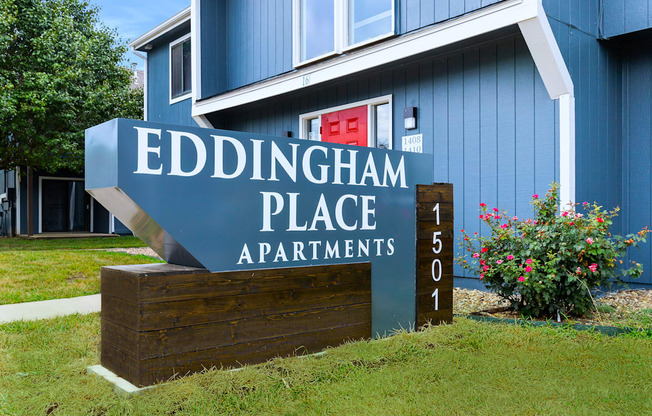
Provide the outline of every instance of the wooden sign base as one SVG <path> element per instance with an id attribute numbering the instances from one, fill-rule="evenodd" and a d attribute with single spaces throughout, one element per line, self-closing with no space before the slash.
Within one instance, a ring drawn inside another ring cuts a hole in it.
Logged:
<path id="1" fill-rule="evenodd" d="M 211 273 L 207 270 L 167 264 L 103 267 L 101 273 L 102 310 L 101 319 L 101 365 L 137 386 L 145 386 L 212 367 L 230 367 L 263 362 L 274 357 L 315 352 L 330 346 L 337 346 L 345 341 L 371 337 L 371 264 L 355 264 L 239 272 Z"/>

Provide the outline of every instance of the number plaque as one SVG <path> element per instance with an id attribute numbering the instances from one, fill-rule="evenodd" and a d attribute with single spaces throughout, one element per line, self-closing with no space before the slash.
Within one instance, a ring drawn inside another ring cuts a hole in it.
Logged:
<path id="1" fill-rule="evenodd" d="M 417 214 L 417 253 L 416 296 L 416 321 L 418 326 L 422 326 L 428 322 L 435 324 L 452 322 L 453 288 L 453 242 L 454 238 L 453 189 L 452 184 L 435 184 L 431 185 L 417 185 L 417 202 L 416 206 Z"/>

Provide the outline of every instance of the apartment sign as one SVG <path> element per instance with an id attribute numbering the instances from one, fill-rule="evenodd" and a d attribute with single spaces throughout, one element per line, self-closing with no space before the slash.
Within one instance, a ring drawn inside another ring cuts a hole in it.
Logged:
<path id="1" fill-rule="evenodd" d="M 432 183 L 432 158 L 426 155 L 220 130 L 186 127 L 122 119 L 115 119 L 86 131 L 86 189 L 95 198 L 169 263 L 201 267 L 216 272 L 371 262 L 374 303 L 400 304 L 409 297 L 414 304 L 415 249 L 415 185 Z M 414 310 L 405 312 L 408 320 L 396 315 L 387 318 L 407 322 L 413 319 Z"/>

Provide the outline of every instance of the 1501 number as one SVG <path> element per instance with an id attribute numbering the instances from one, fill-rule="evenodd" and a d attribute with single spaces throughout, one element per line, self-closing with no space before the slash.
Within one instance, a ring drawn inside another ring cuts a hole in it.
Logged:
<path id="1" fill-rule="evenodd" d="M 435 257 L 432 262 L 431 269 L 431 276 L 434 282 L 440 282 L 443 272 L 441 259 Z M 439 237 L 443 233 L 440 231 L 433 231 L 433 245 L 432 250 L 434 254 L 440 254 L 443 248 L 443 242 Z M 439 296 L 438 288 L 436 288 L 432 295 L 434 299 L 434 304 L 435 310 L 439 310 L 439 304 L 438 300 Z M 436 225 L 439 226 L 440 224 L 440 207 L 438 202 L 433 209 L 436 214 Z"/>

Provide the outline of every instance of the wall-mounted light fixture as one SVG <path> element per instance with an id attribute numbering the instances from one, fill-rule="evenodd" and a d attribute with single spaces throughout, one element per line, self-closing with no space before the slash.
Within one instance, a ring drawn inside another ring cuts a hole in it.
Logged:
<path id="1" fill-rule="evenodd" d="M 149 51 L 153 49 L 153 45 L 151 44 L 146 44 L 143 48 L 144 50 Z"/>
<path id="2" fill-rule="evenodd" d="M 417 108 L 415 107 L 406 107 L 404 110 L 404 126 L 406 130 L 414 129 L 416 128 Z"/>
<path id="3" fill-rule="evenodd" d="M 287 138 L 291 138 L 292 136 L 292 132 L 290 131 L 282 131 L 281 136 Z"/>

